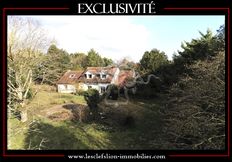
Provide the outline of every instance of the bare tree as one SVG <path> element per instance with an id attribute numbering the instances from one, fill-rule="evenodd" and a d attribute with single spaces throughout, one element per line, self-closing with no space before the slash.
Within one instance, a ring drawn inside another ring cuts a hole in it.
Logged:
<path id="1" fill-rule="evenodd" d="M 38 62 L 40 56 L 48 46 L 50 42 L 46 35 L 46 31 L 42 28 L 38 21 L 31 18 L 25 18 L 16 16 L 8 17 L 8 38 L 7 51 L 8 71 L 7 75 L 8 75 L 7 81 L 8 93 L 8 112 L 16 109 L 20 110 L 21 114 L 21 121 L 23 122 L 27 121 L 27 110 L 24 105 L 27 103 L 32 84 L 33 84 L 33 68 Z"/>

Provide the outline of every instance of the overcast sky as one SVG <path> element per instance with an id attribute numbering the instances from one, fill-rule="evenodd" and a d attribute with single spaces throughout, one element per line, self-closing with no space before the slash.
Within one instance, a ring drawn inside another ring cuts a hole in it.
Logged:
<path id="1" fill-rule="evenodd" d="M 48 31 L 48 35 L 56 40 L 58 47 L 63 49 L 70 53 L 79 52 L 87 53 L 92 47 L 102 56 L 118 60 L 124 57 L 127 57 L 136 62 L 140 60 L 144 52 L 156 48 L 166 53 L 169 59 L 171 59 L 174 52 L 181 49 L 181 42 L 186 41 L 191 41 L 192 38 L 197 38 L 200 36 L 199 31 L 205 33 L 208 28 L 212 30 L 215 34 L 217 29 L 225 22 L 225 16 L 159 16 L 153 15 L 155 16 L 30 16 L 39 21 L 43 27 Z"/>

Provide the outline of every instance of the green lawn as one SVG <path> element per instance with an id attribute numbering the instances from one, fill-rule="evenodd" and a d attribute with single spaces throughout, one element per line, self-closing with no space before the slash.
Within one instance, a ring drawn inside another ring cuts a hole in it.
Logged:
<path id="1" fill-rule="evenodd" d="M 77 96 L 70 94 L 60 94 L 56 92 L 50 92 L 45 89 L 40 89 L 34 100 L 27 105 L 30 114 L 28 122 L 22 123 L 16 119 L 8 119 L 8 149 L 88 149 L 163 149 L 167 149 L 168 145 L 165 145 L 165 140 L 163 136 L 162 123 L 162 116 L 159 112 L 160 108 L 162 108 L 162 101 L 159 97 L 152 100 L 131 100 L 128 105 L 119 105 L 119 107 L 107 107 L 102 103 L 99 104 L 100 109 L 109 113 L 106 119 L 101 119 L 89 122 L 82 122 L 66 120 L 67 121 L 54 121 L 44 117 L 41 111 L 49 108 L 53 106 L 68 103 L 86 104 L 83 96 Z M 130 124 L 120 124 L 119 118 L 125 114 L 134 120 Z"/>

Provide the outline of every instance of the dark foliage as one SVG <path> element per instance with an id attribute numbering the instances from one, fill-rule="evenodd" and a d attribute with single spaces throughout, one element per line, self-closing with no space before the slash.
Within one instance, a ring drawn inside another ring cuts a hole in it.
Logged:
<path id="1" fill-rule="evenodd" d="M 91 112 L 91 114 L 94 120 L 98 118 L 99 117 L 98 110 L 98 104 L 100 100 L 100 96 L 98 91 L 95 89 L 90 89 L 84 93 L 84 97 L 88 105 Z"/>
<path id="2" fill-rule="evenodd" d="M 100 98 L 99 93 L 96 89 L 90 89 L 88 90 L 84 93 L 84 97 L 87 103 L 91 110 L 96 109 L 97 109 L 97 104 L 99 101 L 99 96 Z"/>
<path id="3" fill-rule="evenodd" d="M 192 65 L 187 67 L 189 69 L 192 71 L 191 75 L 187 75 L 181 78 L 177 83 L 173 85 L 169 92 L 169 97 L 167 106 L 165 110 L 167 125 L 167 130 L 168 138 L 169 142 L 173 144 L 176 148 L 181 149 L 225 149 L 225 66 L 224 53 L 220 53 L 211 60 L 199 61 Z"/>
<path id="4" fill-rule="evenodd" d="M 107 88 L 108 93 L 109 91 L 108 99 L 117 100 L 119 96 L 119 89 L 117 85 L 111 84 L 113 85 L 109 85 Z"/>

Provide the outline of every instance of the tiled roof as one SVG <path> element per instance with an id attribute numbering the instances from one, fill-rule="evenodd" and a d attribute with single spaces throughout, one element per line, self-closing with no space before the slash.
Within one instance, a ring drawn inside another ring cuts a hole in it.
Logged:
<path id="1" fill-rule="evenodd" d="M 93 74 L 97 74 L 102 72 L 103 73 L 114 75 L 115 71 L 116 73 L 117 68 L 115 67 L 87 67 L 86 71 L 84 72 L 88 72 L 87 71 Z"/>
<path id="2" fill-rule="evenodd" d="M 89 67 L 84 71 L 67 71 L 57 82 L 57 84 L 72 84 L 80 82 L 87 83 L 97 83 L 95 84 L 102 83 L 111 83 L 117 69 L 116 67 Z M 117 85 L 122 86 L 124 85 L 127 78 L 135 77 L 134 76 L 134 71 L 130 70 L 120 70 L 117 81 L 116 82 Z M 88 72 L 89 72 L 94 75 L 94 77 L 90 79 L 88 79 L 85 77 L 85 73 Z M 103 73 L 107 74 L 107 78 L 103 79 L 102 79 L 99 74 L 102 73 Z"/>
<path id="3" fill-rule="evenodd" d="M 86 83 L 111 83 L 112 80 L 117 69 L 116 67 L 88 67 L 85 71 L 80 78 L 80 81 Z M 89 79 L 85 78 L 85 75 L 83 75 L 87 72 L 88 72 L 96 76 L 92 77 L 94 78 Z M 99 76 L 97 75 L 101 73 L 103 73 L 107 75 L 107 78 L 103 79 Z"/>
<path id="4" fill-rule="evenodd" d="M 119 74 L 118 80 L 118 84 L 120 87 L 124 86 L 126 79 L 129 78 L 134 77 L 134 71 L 130 70 L 121 70 Z"/>
<path id="5" fill-rule="evenodd" d="M 70 84 L 77 83 L 79 79 L 83 72 L 84 71 L 67 71 L 57 82 L 57 84 Z"/>

